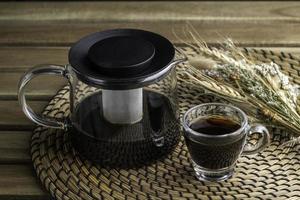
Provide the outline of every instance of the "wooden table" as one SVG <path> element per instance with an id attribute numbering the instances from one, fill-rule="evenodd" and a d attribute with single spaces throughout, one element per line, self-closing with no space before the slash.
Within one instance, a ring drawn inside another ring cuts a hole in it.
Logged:
<path id="1" fill-rule="evenodd" d="M 199 1 L 189 2 L 166 1 L 162 2 L 151 1 L 147 2 L 128 2 L 120 1 L 118 2 L 24 2 L 0 2 L 0 9 L 0 141 L 0 199 L 49 199 L 48 195 L 42 188 L 37 179 L 33 170 L 29 153 L 29 139 L 34 125 L 24 115 L 17 103 L 17 84 L 20 77 L 25 71 L 34 65 L 44 63 L 66 64 L 69 46 L 83 36 L 93 32 L 114 28 L 138 28 L 150 30 L 164 35 L 178 45 L 184 45 L 173 34 L 172 29 L 182 37 L 182 29 L 186 27 L 187 20 L 192 24 L 209 44 L 215 44 L 224 39 L 220 36 L 233 38 L 240 47 L 256 47 L 270 49 L 277 51 L 288 51 L 297 55 L 300 51 L 300 2 L 203 2 Z M 44 77 L 33 81 L 27 93 L 31 104 L 36 112 L 40 112 L 57 90 L 67 83 L 62 78 Z"/>

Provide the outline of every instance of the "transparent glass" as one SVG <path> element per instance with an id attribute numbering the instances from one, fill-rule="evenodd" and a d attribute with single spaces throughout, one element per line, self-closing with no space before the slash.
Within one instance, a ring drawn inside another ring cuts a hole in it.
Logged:
<path id="1" fill-rule="evenodd" d="M 75 76 L 73 80 L 70 99 L 73 99 L 73 107 L 71 113 L 72 141 L 76 148 L 84 155 L 92 160 L 96 160 L 100 164 L 112 166 L 135 166 L 152 161 L 162 156 L 173 149 L 178 142 L 180 133 L 178 120 L 177 105 L 176 71 L 174 67 L 169 74 L 160 81 L 154 83 L 142 88 L 123 91 L 107 91 L 100 88 L 91 87 L 80 81 Z M 129 102 L 125 102 L 129 95 Z M 104 101 L 108 98 L 107 102 Z"/>
<path id="2" fill-rule="evenodd" d="M 257 124 L 249 126 L 246 114 L 238 108 L 231 105 L 216 103 L 208 103 L 195 106 L 186 112 L 183 119 L 184 135 L 187 146 L 189 151 L 196 176 L 199 180 L 208 181 L 220 181 L 228 179 L 233 175 L 236 162 L 241 154 L 254 154 L 262 150 L 270 141 L 269 133 L 265 126 Z M 246 145 L 246 137 L 253 134 L 260 134 L 261 136 L 258 142 L 254 146 L 250 145 Z M 213 119 L 218 121 L 210 121 L 213 125 L 220 126 L 213 129 L 209 129 L 210 124 L 206 123 L 208 119 Z M 227 122 L 231 122 L 236 126 L 230 125 L 232 129 L 227 129 L 228 132 L 219 131 L 230 126 L 225 124 Z M 195 130 L 194 131 L 196 122 L 199 129 Z M 204 130 L 211 131 L 206 133 Z"/>
<path id="3" fill-rule="evenodd" d="M 157 81 L 143 87 L 124 90 L 108 90 L 100 86 L 90 85 L 82 81 L 71 65 L 62 66 L 58 65 L 40 65 L 33 68 L 26 73 L 21 79 L 19 85 L 19 101 L 26 116 L 36 123 L 43 126 L 60 129 L 71 132 L 69 135 L 75 148 L 84 156 L 105 166 L 129 167 L 141 165 L 149 163 L 169 153 L 175 146 L 179 139 L 180 131 L 178 119 L 177 87 L 176 72 L 175 66 L 187 59 L 185 58 L 175 58 L 164 70 L 160 72 L 163 76 Z M 25 90 L 27 83 L 36 76 L 45 74 L 59 75 L 64 77 L 68 80 L 70 88 L 70 114 L 68 118 L 64 119 L 55 119 L 35 113 L 26 103 Z"/>

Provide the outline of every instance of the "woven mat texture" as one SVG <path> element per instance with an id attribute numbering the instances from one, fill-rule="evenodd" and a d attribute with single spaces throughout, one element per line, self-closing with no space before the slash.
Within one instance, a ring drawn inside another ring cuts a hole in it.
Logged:
<path id="1" fill-rule="evenodd" d="M 79 157 L 78 153 L 72 147 L 70 143 L 68 133 L 58 130 L 49 129 L 38 126 L 33 133 L 31 141 L 31 152 L 33 164 L 37 175 L 45 188 L 55 199 L 62 200 L 122 199 L 176 199 L 180 200 L 193 199 L 259 199 L 300 199 L 300 153 L 298 149 L 300 145 L 296 145 L 288 151 L 280 145 L 291 137 L 282 130 L 273 128 L 271 131 L 273 135 L 271 145 L 262 152 L 254 156 L 242 156 L 238 161 L 234 177 L 229 180 L 217 183 L 207 183 L 196 180 L 191 164 L 187 149 L 182 139 L 173 152 L 166 158 L 151 165 L 136 169 L 105 169 Z M 222 101 L 211 95 L 203 95 L 203 90 L 181 73 L 187 67 L 182 65 L 178 67 L 178 85 L 180 116 L 189 108 L 203 102 Z M 260 50 L 245 49 L 245 54 L 260 62 L 268 62 L 272 61 L 280 65 L 284 72 L 296 83 L 300 84 L 300 60 L 289 54 Z M 45 109 L 43 114 L 55 117 L 68 116 L 69 112 L 68 87 L 66 86 L 58 92 Z M 194 56 L 195 52 L 189 48 L 182 48 L 189 56 Z"/>

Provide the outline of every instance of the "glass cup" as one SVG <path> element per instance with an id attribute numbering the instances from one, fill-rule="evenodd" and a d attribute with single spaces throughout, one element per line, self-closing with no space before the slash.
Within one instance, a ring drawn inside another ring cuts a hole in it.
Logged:
<path id="1" fill-rule="evenodd" d="M 249 125 L 246 114 L 240 109 L 234 106 L 220 103 L 206 103 L 193 107 L 186 112 L 183 119 L 184 135 L 187 146 L 189 151 L 196 176 L 199 180 L 206 181 L 222 181 L 232 177 L 237 160 L 241 154 L 247 155 L 257 153 L 266 147 L 270 142 L 270 136 L 266 127 L 259 124 Z M 253 134 L 259 134 L 261 135 L 255 145 L 246 144 L 247 137 Z"/>

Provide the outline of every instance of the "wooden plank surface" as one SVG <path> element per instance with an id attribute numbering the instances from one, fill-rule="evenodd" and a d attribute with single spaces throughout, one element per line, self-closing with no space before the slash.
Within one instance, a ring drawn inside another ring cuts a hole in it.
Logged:
<path id="1" fill-rule="evenodd" d="M 29 145 L 30 138 L 32 133 L 29 131 L 0 131 L 0 164 L 22 164 L 26 163 L 30 164 L 31 162 L 30 154 Z"/>
<path id="2" fill-rule="evenodd" d="M 32 130 L 35 126 L 24 114 L 21 109 L 18 103 L 18 101 L 6 101 L 0 100 L 0 113 L 1 111 L 0 118 L 0 130 Z M 47 105 L 48 101 L 29 101 L 29 105 L 31 105 L 32 109 L 38 113 L 41 113 L 44 107 Z"/>
<path id="3" fill-rule="evenodd" d="M 44 76 L 39 76 L 33 79 L 29 83 L 26 87 L 26 95 L 28 100 L 48 100 L 56 94 L 57 90 L 58 90 L 67 84 L 67 80 L 63 77 L 50 75 L 42 75 Z M 4 72 L 0 73 L 0 85 L 6 85 L 0 91 L 0 100 L 17 100 L 17 89 L 18 83 L 21 77 L 24 73 L 25 72 Z"/>
<path id="4" fill-rule="evenodd" d="M 68 63 L 68 55 L 69 47 L 25 47 L 22 46 L 18 47 L 0 47 L 0 72 L 10 72 L 14 73 L 17 72 L 21 75 L 16 75 L 14 80 L 9 83 L 6 80 L 6 85 L 12 84 L 15 86 L 17 85 L 18 79 L 25 71 L 34 66 L 39 64 L 46 63 L 56 64 L 63 65 Z M 256 49 L 263 49 L 270 50 L 276 52 L 281 52 L 292 53 L 293 55 L 300 56 L 300 47 L 260 47 Z M 9 74 L 4 73 L 4 76 L 9 76 Z M 4 77 L 0 77 L 0 81 L 4 78 Z M 250 46 L 248 48 L 256 48 Z M 13 55 L 13 59 L 9 58 Z"/>
<path id="5" fill-rule="evenodd" d="M 183 44 L 171 31 L 175 31 L 184 40 L 183 30 L 188 22 L 194 26 L 208 43 L 213 44 L 223 41 L 225 37 L 231 37 L 241 46 L 266 47 L 274 51 L 284 51 L 300 55 L 300 11 L 300 2 L 195 2 L 174 2 L 170 1 L 156 2 L 102 2 L 0 2 L 0 114 L 0 199 L 48 199 L 49 197 L 41 188 L 36 178 L 30 163 L 29 146 L 30 131 L 35 125 L 26 118 L 17 102 L 17 83 L 22 73 L 33 65 L 45 63 L 66 64 L 68 49 L 70 45 L 85 35 L 94 32 L 114 28 L 141 28 L 159 33 L 167 37 L 176 44 Z M 36 101 L 29 101 L 34 110 L 40 113 L 53 94 L 67 82 L 59 77 L 54 78 L 45 76 L 34 80 L 28 89 L 27 93 L 28 98 Z"/>
<path id="6" fill-rule="evenodd" d="M 194 25 L 203 37 L 209 43 L 217 43 L 220 39 L 220 35 L 237 40 L 240 45 L 247 46 L 260 46 L 264 45 L 269 46 L 299 46 L 300 36 L 299 37 L 300 28 L 298 25 L 300 18 L 299 12 L 300 2 L 259 2 L 255 3 L 249 2 L 146 2 L 43 2 L 26 3 L 20 2 L 15 4 L 5 3 L 0 3 L 0 26 L 2 27 L 0 31 L 0 45 L 63 45 L 68 46 L 83 36 L 90 33 L 103 30 L 115 28 L 139 28 L 153 31 L 161 34 L 167 37 L 175 43 L 182 42 L 172 34 L 172 29 L 183 38 L 182 30 L 185 26 L 187 21 Z"/>
<path id="7" fill-rule="evenodd" d="M 68 53 L 69 47 L 0 47 L 0 72 L 14 72 L 25 71 L 30 68 L 36 65 L 48 63 L 49 64 L 57 64 L 64 65 L 68 63 Z"/>
<path id="8" fill-rule="evenodd" d="M 24 200 L 28 199 L 33 200 L 42 200 L 49 199 L 49 195 L 41 188 L 40 184 L 37 179 L 31 165 L 0 165 L 0 200 Z"/>
<path id="9" fill-rule="evenodd" d="M 117 28 L 136 28 L 154 31 L 167 37 L 174 43 L 181 43 L 183 42 L 172 33 L 172 30 L 177 33 L 179 37 L 187 42 L 192 42 L 190 37 L 186 38 L 183 33 L 183 29 L 186 25 L 186 22 L 182 21 L 165 21 L 155 22 L 151 21 L 147 22 L 143 21 L 131 22 L 114 22 L 92 23 L 70 23 L 66 22 L 65 24 L 49 22 L 39 23 L 27 23 L 19 22 L 13 23 L 0 21 L 0 45 L 31 46 L 33 45 L 38 46 L 42 45 L 55 46 L 68 46 L 88 34 L 103 30 Z M 224 40 L 224 38 L 229 37 L 236 41 L 237 44 L 243 46 L 267 46 L 271 47 L 278 46 L 287 46 L 292 47 L 300 45 L 300 27 L 297 22 L 277 22 L 269 21 L 261 23 L 257 23 L 254 21 L 208 21 L 204 22 L 200 21 L 190 22 L 199 32 L 204 40 L 208 43 L 218 43 Z"/>
<path id="10" fill-rule="evenodd" d="M 65 64 L 67 61 L 68 47 L 4 47 L 0 49 L 0 85 L 4 85 L 6 86 L 0 89 L 0 100 L 17 100 L 17 85 L 21 76 L 30 68 L 35 65 L 41 63 L 48 63 Z M 40 76 L 42 77 L 37 77 L 30 82 L 27 88 L 26 95 L 29 100 L 50 100 L 56 93 L 62 87 L 68 83 L 63 77 L 55 76 Z M 264 47 L 264 49 L 269 50 L 276 52 L 281 52 L 291 53 L 296 56 L 300 56 L 300 48 L 283 48 L 279 47 L 269 48 Z M 15 54 L 19 55 L 12 59 L 6 59 L 11 55 Z"/>
<path id="11" fill-rule="evenodd" d="M 299 10 L 300 6 L 300 2 L 250 2 L 212 2 L 192 2 L 184 1 L 170 2 L 166 1 L 160 2 L 147 2 L 143 1 L 125 2 L 107 2 L 103 1 L 97 2 L 36 2 L 34 3 L 20 2 L 12 4 L 10 3 L 0 3 L 0 20 L 43 21 L 51 20 L 68 21 L 100 22 L 107 21 L 130 21 L 153 20 L 157 21 L 172 20 L 220 20 L 224 21 L 229 20 L 256 20 L 260 21 L 267 20 L 291 20 L 296 21 L 300 20 Z"/>

